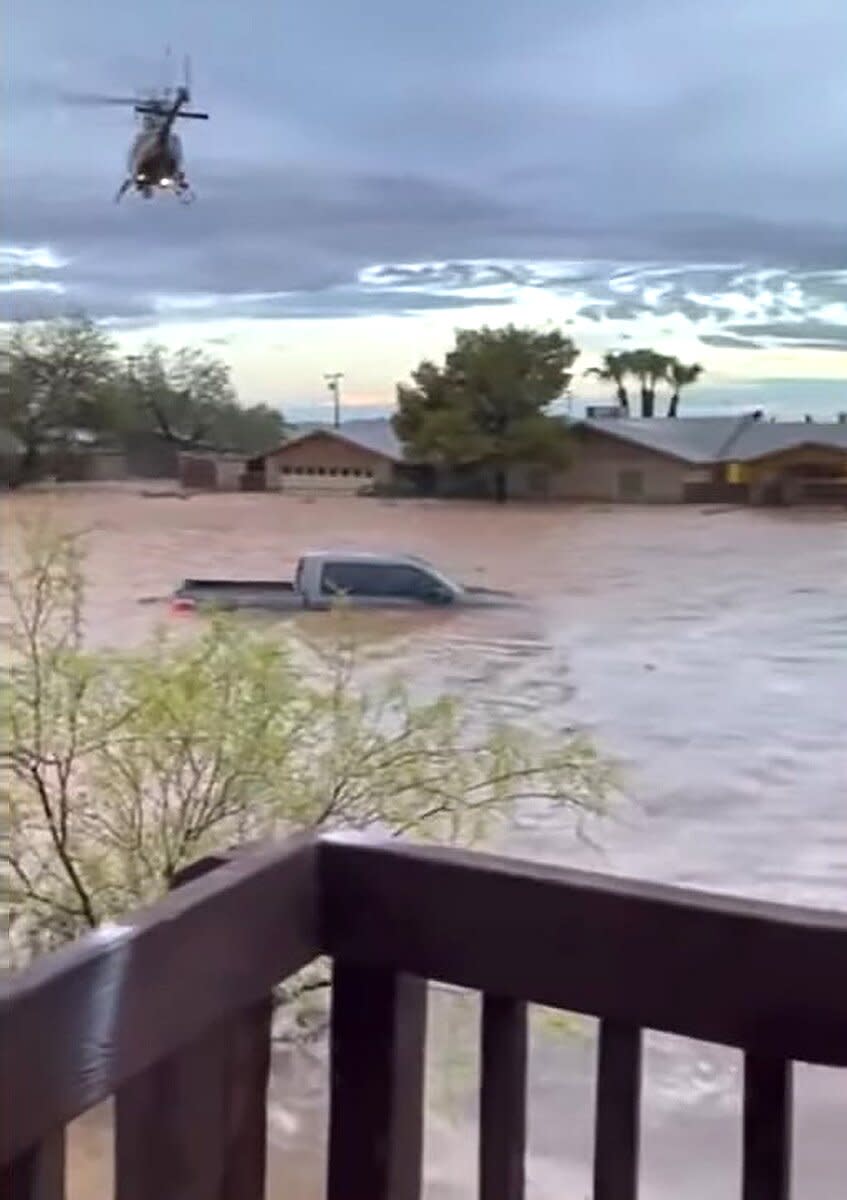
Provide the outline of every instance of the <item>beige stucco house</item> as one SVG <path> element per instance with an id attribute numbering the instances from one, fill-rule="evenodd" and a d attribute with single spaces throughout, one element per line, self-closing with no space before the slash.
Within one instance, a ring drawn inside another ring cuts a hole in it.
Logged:
<path id="1" fill-rule="evenodd" d="M 375 486 L 390 486 L 404 459 L 403 449 L 388 420 L 348 421 L 338 428 L 328 427 L 314 427 L 300 431 L 264 457 L 264 486 L 269 490 L 305 492 L 356 492 Z"/>
<path id="2" fill-rule="evenodd" d="M 772 422 L 755 413 L 739 416 L 662 418 L 598 417 L 572 422 L 573 451 L 567 468 L 554 470 L 539 465 L 514 466 L 509 473 L 509 496 L 515 499 L 645 503 L 676 503 L 688 501 L 791 502 L 820 499 L 847 502 L 847 422 Z M 263 486 L 275 490 L 325 492 L 381 489 L 444 495 L 488 495 L 492 473 L 483 464 L 457 472 L 411 464 L 388 419 L 346 422 L 338 428 L 320 426 L 302 430 L 262 459 Z"/>
<path id="3" fill-rule="evenodd" d="M 540 498 L 651 503 L 720 500 L 760 503 L 796 503 L 806 501 L 847 501 L 847 422 L 780 422 L 764 420 L 758 413 L 738 417 L 622 418 L 587 419 L 573 424 L 573 458 L 566 470 L 551 472 L 538 467 L 514 468 L 511 481 L 511 495 Z"/>

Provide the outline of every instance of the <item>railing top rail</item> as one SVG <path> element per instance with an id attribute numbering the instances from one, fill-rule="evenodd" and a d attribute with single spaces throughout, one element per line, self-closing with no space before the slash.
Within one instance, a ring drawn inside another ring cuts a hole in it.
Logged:
<path id="1" fill-rule="evenodd" d="M 431 979 L 694 1038 L 736 1046 L 758 1054 L 847 1067 L 847 914 L 697 892 L 493 856 L 390 843 L 375 844 L 346 838 L 325 840 L 321 848 L 325 952 L 365 964 L 386 965 Z"/>

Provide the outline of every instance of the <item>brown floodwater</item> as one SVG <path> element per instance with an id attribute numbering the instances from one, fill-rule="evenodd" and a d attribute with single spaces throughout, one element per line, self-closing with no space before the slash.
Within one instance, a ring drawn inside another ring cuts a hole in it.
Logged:
<path id="1" fill-rule="evenodd" d="M 499 714 L 550 732 L 579 726 L 622 765 L 623 794 L 587 844 L 561 819 L 522 814 L 499 841 L 506 852 L 660 881 L 847 910 L 847 519 L 843 513 L 682 508 L 538 507 L 229 495 L 150 498 L 126 487 L 15 494 L 3 500 L 4 520 L 47 510 L 88 534 L 88 617 L 91 640 L 112 644 L 138 642 L 166 610 L 155 602 L 187 575 L 288 575 L 302 550 L 327 546 L 416 552 L 463 579 L 518 591 L 525 601 L 518 609 L 366 617 L 367 630 L 416 688 L 457 690 L 482 714 Z M 736 1196 L 740 1129 L 739 1057 L 718 1048 L 651 1034 L 648 1043 L 644 1120 L 644 1197 L 701 1199 Z M 593 1036 L 589 1023 L 564 1033 L 540 1014 L 532 1037 L 529 1196 L 580 1200 L 589 1193 Z M 474 1194 L 476 1000 L 438 992 L 435 996 L 427 1126 L 428 1196 L 446 1199 Z M 325 1045 L 276 1053 L 269 1118 L 271 1195 L 317 1197 L 325 1123 Z M 843 1138 L 844 1082 L 833 1072 L 798 1069 L 796 1175 L 800 1194 L 813 1200 L 832 1200 L 847 1177 L 847 1139 Z M 75 1129 L 73 1196 L 96 1195 L 107 1141 L 99 1114 Z"/>

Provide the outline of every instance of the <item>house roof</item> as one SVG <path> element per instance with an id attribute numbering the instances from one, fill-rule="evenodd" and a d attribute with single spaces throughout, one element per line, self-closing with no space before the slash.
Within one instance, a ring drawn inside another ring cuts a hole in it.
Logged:
<path id="1" fill-rule="evenodd" d="M 823 447 L 847 453 L 847 423 L 827 422 L 771 422 L 755 421 L 747 424 L 740 430 L 728 448 L 725 457 L 738 461 L 749 461 L 803 446 Z"/>
<path id="2" fill-rule="evenodd" d="M 766 421 L 748 413 L 725 417 L 633 418 L 613 417 L 587 418 L 573 422 L 576 429 L 587 429 L 690 464 L 705 465 L 731 461 L 749 461 L 803 446 L 827 447 L 847 453 L 847 423 L 830 422 Z M 404 449 L 388 417 L 346 421 L 339 428 L 321 424 L 302 426 L 272 453 L 276 453 L 317 434 L 333 437 L 396 463 L 405 461 Z"/>
<path id="3" fill-rule="evenodd" d="M 737 435 L 741 425 L 748 417 L 710 417 L 654 418 L 648 419 L 613 417 L 605 418 L 588 418 L 576 423 L 578 427 L 590 430 L 625 441 L 631 444 L 693 464 L 705 464 L 720 461 L 726 448 Z"/>
<path id="4" fill-rule="evenodd" d="M 847 424 L 835 422 L 775 422 L 758 419 L 751 413 L 739 417 L 623 418 L 593 418 L 578 422 L 580 426 L 689 463 L 701 465 L 730 461 L 749 461 L 805 446 L 827 447 L 847 453 Z"/>
<path id="5" fill-rule="evenodd" d="M 318 434 L 334 438 L 397 463 L 404 461 L 405 457 L 402 444 L 396 436 L 391 421 L 385 418 L 346 421 L 338 428 L 328 425 L 318 424 L 307 426 L 300 426 L 295 434 L 284 441 L 273 453 L 277 453 Z"/>

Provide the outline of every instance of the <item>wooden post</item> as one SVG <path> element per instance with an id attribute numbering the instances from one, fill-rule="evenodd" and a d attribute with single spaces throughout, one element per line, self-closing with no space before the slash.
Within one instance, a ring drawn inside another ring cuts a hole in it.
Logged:
<path id="1" fill-rule="evenodd" d="M 745 1058 L 744 1081 L 743 1150 L 743 1200 L 788 1200 L 790 1192 L 792 1138 L 792 1064 L 776 1058 L 765 1058 L 747 1054 Z"/>
<path id="2" fill-rule="evenodd" d="M 327 1200 L 351 1200 L 356 1196 L 372 1200 L 419 1200 L 422 1158 L 426 981 L 379 968 L 363 967 L 336 961 L 333 976 L 331 1036 L 331 1093 Z"/>
<path id="3" fill-rule="evenodd" d="M 266 1168 L 266 1096 L 270 1057 L 271 1001 L 266 1001 L 224 1022 L 130 1082 L 116 1096 L 116 1157 L 115 1180 L 117 1200 L 152 1200 L 169 1195 L 185 1200 L 263 1200 Z"/>
<path id="4" fill-rule="evenodd" d="M 480 1126 L 479 1141 L 479 1193 L 481 1200 L 523 1200 L 525 1176 L 527 1043 L 527 1006 L 523 1002 L 486 995 L 483 999 L 481 1041 Z"/>
<path id="5" fill-rule="evenodd" d="M 640 1029 L 605 1020 L 600 1024 L 598 1063 L 594 1161 L 594 1200 L 636 1200 L 638 1189 L 640 1095 L 641 1085 L 641 1034 Z"/>
<path id="6" fill-rule="evenodd" d="M 0 1196 L 5 1200 L 65 1200 L 65 1129 L 60 1129 L 43 1139 L 35 1146 L 0 1169 Z M 3 1103 L 13 1103 L 13 1097 L 3 1097 Z"/>
<path id="7" fill-rule="evenodd" d="M 270 997 L 244 1011 L 232 1015 L 131 1081 L 116 1094 L 115 1184 L 116 1200 L 159 1200 L 166 1196 L 178 1196 L 180 1200 L 264 1200 L 266 1167 L 266 1100 L 270 1061 L 272 1002 Z M 231 856 L 213 855 L 184 869 L 173 882 L 176 888 L 221 866 Z"/>

